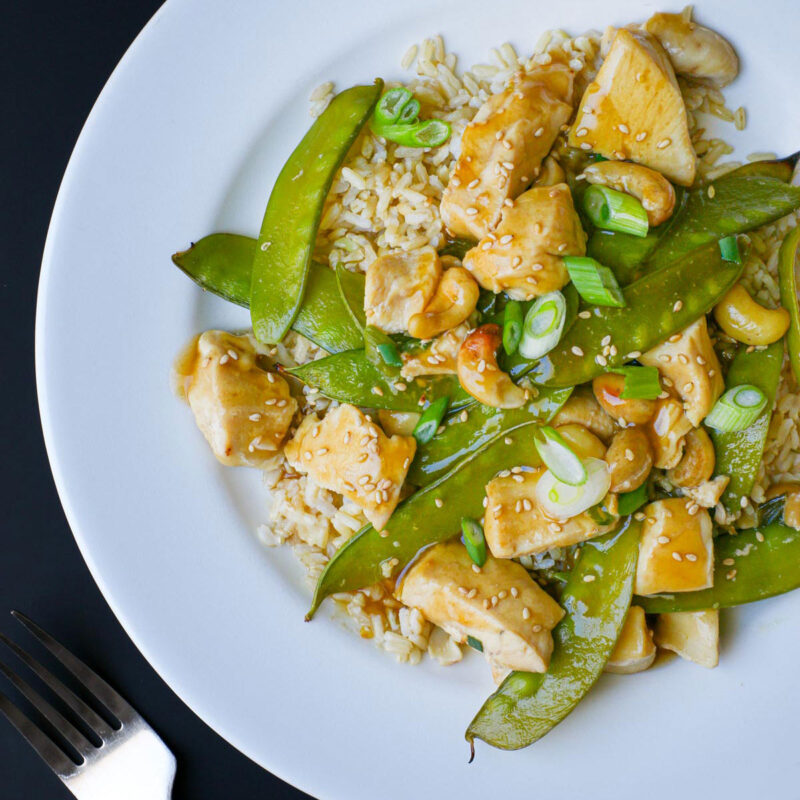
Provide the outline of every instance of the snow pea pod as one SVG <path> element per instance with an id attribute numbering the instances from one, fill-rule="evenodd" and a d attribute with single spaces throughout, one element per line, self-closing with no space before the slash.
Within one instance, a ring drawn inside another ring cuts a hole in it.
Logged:
<path id="1" fill-rule="evenodd" d="M 419 487 L 428 485 L 442 476 L 459 461 L 501 436 L 508 436 L 514 430 L 533 421 L 543 423 L 549 422 L 570 396 L 572 389 L 549 389 L 542 386 L 537 397 L 521 408 L 505 410 L 479 404 L 468 407 L 466 420 L 461 422 L 459 414 L 451 414 L 445 424 L 445 430 L 425 444 L 418 446 L 415 457 L 410 467 L 407 477 L 408 482 Z"/>
<path id="2" fill-rule="evenodd" d="M 258 340 L 268 345 L 281 342 L 299 312 L 306 287 L 309 266 L 324 203 L 334 177 L 350 148 L 370 116 L 381 94 L 383 82 L 377 79 L 373 86 L 355 86 L 338 94 L 314 123 L 286 162 L 273 187 L 264 216 L 252 266 L 251 311 L 253 330 Z"/>
<path id="3" fill-rule="evenodd" d="M 624 286 L 636 279 L 641 265 L 658 244 L 658 234 L 651 232 L 645 237 L 638 237 L 628 234 L 611 231 L 596 229 L 591 235 L 587 243 L 587 255 L 595 259 L 612 270 L 620 284 Z"/>
<path id="4" fill-rule="evenodd" d="M 800 246 L 800 227 L 795 227 L 785 238 L 782 244 L 779 256 L 778 267 L 781 302 L 782 306 L 789 311 L 791 319 L 790 327 L 787 334 L 787 345 L 791 367 L 796 379 L 800 383 L 800 301 L 798 297 L 797 266 L 798 247 Z"/>
<path id="5" fill-rule="evenodd" d="M 365 526 L 336 553 L 320 576 L 307 619 L 311 618 L 323 600 L 333 593 L 356 590 L 386 579 L 384 565 L 392 567 L 391 574 L 396 576 L 415 556 L 421 549 L 431 544 L 449 539 L 459 533 L 462 517 L 482 517 L 483 488 L 499 471 L 515 466 L 536 466 L 540 463 L 533 444 L 533 435 L 539 426 L 531 421 L 514 431 L 509 445 L 502 438 L 494 439 L 462 461 L 441 477 L 403 502 L 393 513 L 381 534 L 371 525 Z"/>
<path id="6" fill-rule="evenodd" d="M 427 379 L 420 378 L 409 380 L 388 377 L 368 360 L 363 348 L 335 354 L 286 371 L 305 383 L 318 389 L 326 397 L 360 406 L 396 411 L 419 412 L 426 404 L 442 397 L 450 397 L 450 407 L 453 411 L 475 402 L 460 386 L 456 375 L 437 376 Z"/>
<path id="7" fill-rule="evenodd" d="M 336 281 L 341 299 L 351 316 L 356 326 L 362 331 L 366 326 L 366 316 L 364 308 L 365 287 L 366 277 L 364 273 L 354 272 L 341 265 L 337 265 L 335 271 Z"/>
<path id="8" fill-rule="evenodd" d="M 640 524 L 630 517 L 618 532 L 585 543 L 575 566 L 570 573 L 560 599 L 567 614 L 553 631 L 554 650 L 548 671 L 543 674 L 512 672 L 484 704 L 467 729 L 466 738 L 474 749 L 474 739 L 480 739 L 497 748 L 509 750 L 525 747 L 541 738 L 570 713 L 598 679 L 615 645 L 631 603 L 638 550 Z"/>
<path id="9" fill-rule="evenodd" d="M 762 459 L 782 366 L 784 349 L 783 340 L 778 340 L 764 349 L 748 352 L 748 348 L 740 347 L 730 366 L 726 378 L 726 389 L 748 383 L 762 390 L 767 398 L 767 405 L 752 425 L 744 430 L 728 432 L 710 429 L 710 435 L 714 445 L 716 459 L 715 474 L 730 476 L 730 481 L 721 499 L 723 504 L 731 511 L 738 510 L 743 497 L 748 497 L 755 483 Z"/>
<path id="10" fill-rule="evenodd" d="M 731 535 L 718 535 L 714 541 L 715 566 L 713 587 L 699 591 L 638 597 L 635 602 L 644 608 L 646 613 L 661 613 L 691 611 L 728 607 L 750 603 L 800 588 L 800 532 L 779 522 Z"/>
<path id="11" fill-rule="evenodd" d="M 623 289 L 626 305 L 622 308 L 594 306 L 587 309 L 592 315 L 586 319 L 579 317 L 552 351 L 535 363 L 528 362 L 515 364 L 510 374 L 515 377 L 529 373 L 535 383 L 558 387 L 579 385 L 634 358 L 631 354 L 644 352 L 681 330 L 709 311 L 737 280 L 742 270 L 741 265 L 723 261 L 718 247 L 715 243 L 693 252 L 679 262 L 641 278 Z M 602 355 L 604 337 L 610 337 L 606 344 L 616 347 L 617 355 Z"/>
<path id="12" fill-rule="evenodd" d="M 171 259 L 185 274 L 204 289 L 240 306 L 249 307 L 251 269 L 257 241 L 253 238 L 236 234 L 218 233 L 204 237 L 188 249 L 174 254 Z M 292 325 L 293 330 L 309 339 L 331 354 L 359 347 L 363 344 L 363 338 L 340 299 L 334 272 L 322 264 L 311 262 L 306 290 L 300 310 Z"/>

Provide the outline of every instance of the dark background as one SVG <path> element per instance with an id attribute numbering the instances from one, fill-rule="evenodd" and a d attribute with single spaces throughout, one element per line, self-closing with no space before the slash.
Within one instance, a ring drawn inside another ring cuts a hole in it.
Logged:
<path id="1" fill-rule="evenodd" d="M 34 313 L 40 261 L 49 219 L 61 178 L 80 129 L 105 81 L 135 36 L 158 8 L 161 0 L 86 0 L 50 2 L 13 0 L 4 4 L 0 66 L 2 93 L 0 132 L 2 211 L 1 215 L 0 288 L 2 336 L 0 378 L 3 453 L 0 457 L 0 488 L 3 508 L 0 549 L 0 629 L 39 656 L 42 652 L 7 612 L 14 607 L 30 615 L 115 686 L 162 736 L 178 758 L 175 799 L 306 798 L 251 762 L 211 731 L 165 685 L 131 643 L 102 598 L 81 557 L 65 519 L 51 478 L 39 423 L 34 374 Z M 5 800 L 41 800 L 73 797 L 0 714 L 0 799 Z M 0 676 L 0 691 L 19 699 L 6 679 Z M 20 664 L 3 648 L 0 658 L 16 669 Z"/>

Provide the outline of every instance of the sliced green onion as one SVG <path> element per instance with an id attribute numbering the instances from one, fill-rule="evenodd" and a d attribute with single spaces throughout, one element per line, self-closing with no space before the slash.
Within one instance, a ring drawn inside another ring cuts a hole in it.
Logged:
<path id="1" fill-rule="evenodd" d="M 614 372 L 624 375 L 625 380 L 620 395 L 621 399 L 657 399 L 662 391 L 657 367 L 631 366 L 615 368 Z"/>
<path id="2" fill-rule="evenodd" d="M 469 518 L 461 518 L 461 525 L 464 544 L 471 559 L 478 567 L 482 567 L 485 563 L 487 558 L 487 548 L 483 529 L 479 523 L 475 519 Z"/>
<path id="3" fill-rule="evenodd" d="M 602 306 L 624 307 L 626 303 L 616 279 L 612 271 L 595 260 L 588 257 L 568 256 L 563 259 L 571 279 L 582 298 L 589 303 Z"/>
<path id="4" fill-rule="evenodd" d="M 722 259 L 737 264 L 741 264 L 742 262 L 737 240 L 736 236 L 731 236 L 720 239 L 718 242 Z"/>
<path id="5" fill-rule="evenodd" d="M 563 438 L 555 429 L 549 426 L 543 426 L 534 440 L 535 447 L 542 461 L 557 479 L 572 486 L 579 486 L 584 484 L 587 479 L 586 469 L 580 458 L 576 455 Z"/>
<path id="6" fill-rule="evenodd" d="M 647 483 L 645 482 L 635 490 L 618 495 L 618 514 L 621 516 L 626 516 L 635 512 L 649 500 Z"/>
<path id="7" fill-rule="evenodd" d="M 443 397 L 432 403 L 423 413 L 417 423 L 413 431 L 413 435 L 419 444 L 424 444 L 430 441 L 436 433 L 440 425 L 448 406 L 449 398 Z"/>
<path id="8" fill-rule="evenodd" d="M 597 228 L 625 233 L 639 237 L 646 237 L 649 229 L 647 213 L 641 203 L 633 196 L 601 185 L 591 185 L 586 190 L 583 197 L 583 207 L 590 220 Z"/>
<path id="9" fill-rule="evenodd" d="M 449 123 L 436 119 L 430 119 L 410 124 L 381 124 L 373 120 L 372 127 L 375 134 L 386 139 L 407 147 L 438 147 L 447 141 L 451 133 L 451 127 Z"/>
<path id="10" fill-rule="evenodd" d="M 483 652 L 483 646 L 481 641 L 471 636 L 467 636 L 467 642 L 468 646 L 479 652 Z"/>
<path id="11" fill-rule="evenodd" d="M 557 345 L 563 333 L 566 317 L 566 299 L 560 291 L 553 291 L 538 298 L 527 312 L 524 322 L 521 339 L 518 346 L 520 354 L 527 359 L 536 359 L 546 354 Z"/>
<path id="12" fill-rule="evenodd" d="M 394 123 L 398 121 L 404 108 L 414 99 L 412 92 L 408 89 L 403 87 L 399 87 L 387 91 L 380 99 L 374 111 L 374 115 L 375 119 L 379 124 L 386 125 Z"/>
<path id="13" fill-rule="evenodd" d="M 522 337 L 523 329 L 523 316 L 521 303 L 517 301 L 512 300 L 507 303 L 504 310 L 503 331 L 503 346 L 506 353 L 510 355 L 516 352 Z"/>
<path id="14" fill-rule="evenodd" d="M 562 482 L 548 469 L 538 480 L 535 489 L 537 503 L 547 514 L 557 519 L 566 519 L 577 515 L 600 503 L 609 491 L 610 485 L 610 474 L 606 461 L 596 458 L 588 458 L 583 461 L 587 474 L 586 482 L 578 487 Z"/>
<path id="15" fill-rule="evenodd" d="M 386 374 L 395 374 L 397 368 L 402 367 L 402 362 L 396 345 L 386 333 L 373 326 L 365 326 L 364 331 L 364 341 L 365 353 L 369 361 L 374 364 Z"/>
<path id="16" fill-rule="evenodd" d="M 385 364 L 394 367 L 402 367 L 403 363 L 401 359 L 396 345 L 392 342 L 377 344 L 377 350 L 381 356 Z"/>
<path id="17" fill-rule="evenodd" d="M 607 158 L 598 153 L 593 153 L 591 156 L 591 160 L 596 163 L 603 162 L 608 160 Z"/>
<path id="18" fill-rule="evenodd" d="M 721 396 L 705 419 L 705 424 L 720 431 L 731 432 L 743 430 L 751 426 L 759 416 L 767 404 L 767 397 L 757 386 L 745 384 L 731 388 Z"/>
<path id="19" fill-rule="evenodd" d="M 414 123 L 417 121 L 420 109 L 420 102 L 415 98 L 413 98 L 407 102 L 400 113 L 397 122 L 401 124 L 409 124 Z"/>

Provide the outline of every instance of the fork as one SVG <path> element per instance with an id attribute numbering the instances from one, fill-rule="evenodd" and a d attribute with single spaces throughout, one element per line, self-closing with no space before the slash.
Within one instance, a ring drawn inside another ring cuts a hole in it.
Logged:
<path id="1" fill-rule="evenodd" d="M 111 725 L 28 653 L 0 632 L 0 640 L 45 683 L 92 733 L 97 745 L 13 671 L 0 661 L 0 669 L 21 693 L 41 714 L 78 755 L 79 761 L 19 710 L 1 691 L 0 710 L 25 738 L 72 793 L 80 800 L 155 800 L 170 798 L 177 764 L 172 753 L 145 721 L 115 690 L 58 642 L 22 613 L 13 610 L 12 614 L 67 668 L 96 702 L 105 707 L 117 724 Z"/>

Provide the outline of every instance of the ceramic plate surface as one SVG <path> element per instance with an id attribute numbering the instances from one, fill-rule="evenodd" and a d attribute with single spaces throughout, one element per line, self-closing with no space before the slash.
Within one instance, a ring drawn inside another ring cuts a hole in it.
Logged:
<path id="1" fill-rule="evenodd" d="M 488 49 L 509 39 L 523 53 L 551 26 L 575 33 L 646 18 L 661 5 L 629 1 L 461 0 L 457 3 L 405 0 L 401 3 L 169 0 L 137 39 L 105 87 L 80 137 L 59 194 L 44 255 L 37 323 L 37 366 L 42 419 L 55 478 L 77 541 L 107 600 L 140 649 L 173 689 L 216 731 L 263 766 L 315 796 L 340 800 L 409 797 L 600 797 L 605 798 L 754 797 L 768 784 L 774 797 L 795 797 L 800 767 L 796 722 L 800 709 L 795 670 L 800 657 L 800 593 L 725 614 L 720 668 L 708 671 L 677 659 L 637 676 L 606 676 L 574 713 L 537 745 L 519 753 L 501 753 L 479 743 L 476 761 L 468 767 L 464 729 L 493 686 L 483 659 L 473 653 L 458 667 L 402 666 L 331 619 L 327 607 L 311 625 L 302 622 L 310 597 L 292 553 L 262 549 L 254 534 L 265 506 L 258 472 L 218 467 L 184 405 L 171 394 L 167 377 L 173 357 L 191 334 L 210 327 L 246 327 L 247 314 L 201 292 L 171 265 L 169 254 L 212 231 L 257 232 L 269 190 L 282 163 L 310 124 L 307 101 L 311 89 L 329 77 L 341 88 L 376 77 L 401 78 L 399 62 L 409 43 L 440 32 L 465 65 L 488 59 Z M 800 8 L 793 0 L 746 3 L 702 0 L 696 14 L 733 40 L 742 58 L 743 74 L 728 91 L 729 106 L 746 105 L 750 122 L 745 133 L 725 132 L 743 154 L 758 149 L 788 153 L 800 148 L 800 106 L 796 101 L 800 56 L 797 39 Z"/>

